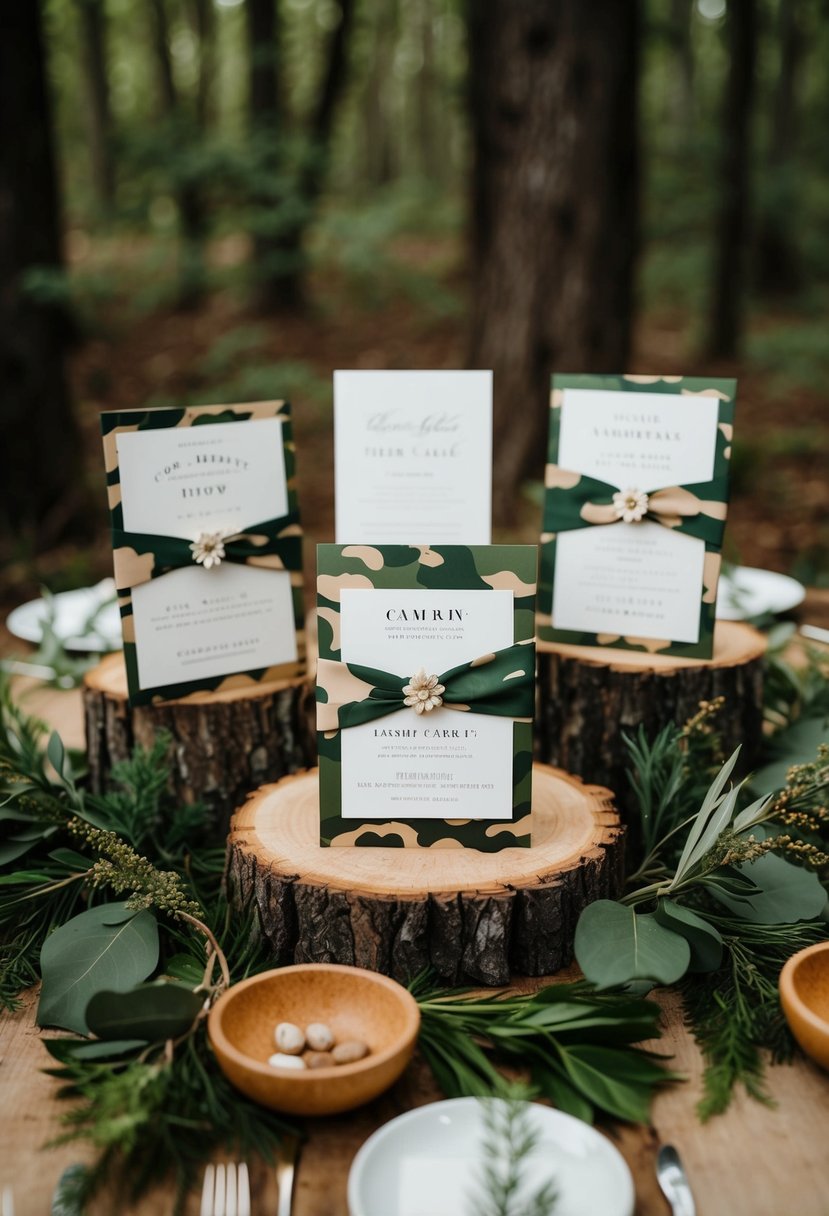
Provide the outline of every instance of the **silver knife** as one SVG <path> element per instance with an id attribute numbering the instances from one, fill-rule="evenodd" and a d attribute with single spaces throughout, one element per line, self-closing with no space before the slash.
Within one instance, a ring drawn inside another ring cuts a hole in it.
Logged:
<path id="1" fill-rule="evenodd" d="M 659 1185 L 671 1208 L 672 1216 L 695 1216 L 696 1210 L 690 1186 L 677 1150 L 673 1145 L 662 1145 L 658 1152 L 656 1170 Z"/>

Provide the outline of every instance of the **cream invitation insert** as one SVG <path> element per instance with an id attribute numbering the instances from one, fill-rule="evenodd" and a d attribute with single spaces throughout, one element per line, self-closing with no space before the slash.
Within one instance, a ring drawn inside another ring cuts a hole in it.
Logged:
<path id="1" fill-rule="evenodd" d="M 112 519 L 115 574 L 121 608 L 125 654 L 131 703 L 141 703 L 225 687 L 240 677 L 260 681 L 298 673 L 302 666 L 301 535 L 293 476 L 293 451 L 287 402 L 234 406 L 214 406 L 122 412 L 102 416 Z"/>
<path id="2" fill-rule="evenodd" d="M 336 502 L 336 538 L 339 543 L 404 544 L 426 536 L 433 543 L 488 544 L 491 538 L 492 373 L 484 371 L 335 371 L 334 378 Z"/>

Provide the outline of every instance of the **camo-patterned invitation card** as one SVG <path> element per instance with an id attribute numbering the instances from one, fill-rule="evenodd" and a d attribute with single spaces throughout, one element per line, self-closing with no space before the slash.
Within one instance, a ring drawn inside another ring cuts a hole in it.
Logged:
<path id="1" fill-rule="evenodd" d="M 301 532 L 294 478 L 294 457 L 289 403 L 278 401 L 230 406 L 216 405 L 103 413 L 102 427 L 113 538 L 115 580 L 119 597 L 130 702 L 136 705 L 299 675 L 304 667 Z"/>
<path id="2" fill-rule="evenodd" d="M 534 627 L 537 551 L 535 546 L 462 546 L 322 545 L 318 547 L 317 591 L 319 640 L 317 699 L 322 844 L 434 848 L 463 846 L 488 852 L 530 844 L 531 779 L 535 665 Z"/>
<path id="3" fill-rule="evenodd" d="M 492 373 L 488 371 L 356 371 L 334 372 L 336 539 L 339 543 L 399 544 L 429 536 L 433 543 L 489 544 L 491 535 L 492 423 Z"/>
<path id="4" fill-rule="evenodd" d="M 538 635 L 541 640 L 628 649 L 707 659 L 712 657 L 717 590 L 728 501 L 736 380 L 646 376 L 554 375 L 553 380 L 543 522 Z"/>

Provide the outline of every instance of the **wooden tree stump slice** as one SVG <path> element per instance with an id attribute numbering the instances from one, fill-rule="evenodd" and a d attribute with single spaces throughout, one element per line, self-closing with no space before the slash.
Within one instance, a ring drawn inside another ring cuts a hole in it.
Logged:
<path id="1" fill-rule="evenodd" d="M 228 844 L 228 884 L 232 905 L 241 912 L 253 902 L 277 965 L 292 962 L 335 962 L 374 969 L 404 982 L 429 966 L 447 983 L 507 984 L 512 973 L 549 976 L 571 961 L 576 921 L 586 903 L 617 894 L 622 882 L 622 828 L 609 791 L 540 764 L 533 771 L 533 846 L 488 854 L 474 850 L 319 846 L 318 771 L 294 775 L 257 791 L 233 817 Z"/>
<path id="2" fill-rule="evenodd" d="M 700 702 L 724 696 L 724 704 L 715 721 L 727 754 L 742 744 L 741 768 L 750 768 L 759 756 L 762 728 L 765 637 L 751 626 L 737 622 L 718 621 L 716 627 L 712 660 L 683 659 L 659 654 L 542 642 L 538 646 L 538 707 L 536 725 L 536 756 L 611 787 L 624 811 L 631 797 L 626 772 L 629 761 L 623 737 L 643 725 L 650 738 L 669 722 L 683 723 L 698 711 Z"/>
<path id="3" fill-rule="evenodd" d="M 186 698 L 144 706 L 129 707 L 123 654 L 109 654 L 85 676 L 83 694 L 86 736 L 91 784 L 96 793 L 109 787 L 113 766 L 130 755 L 135 745 L 149 746 L 162 730 L 172 735 L 172 790 L 185 803 L 203 802 L 211 809 L 220 825 L 225 828 L 232 812 L 254 788 L 314 763 L 316 748 L 313 718 L 313 688 L 302 678 L 193 694 Z"/>

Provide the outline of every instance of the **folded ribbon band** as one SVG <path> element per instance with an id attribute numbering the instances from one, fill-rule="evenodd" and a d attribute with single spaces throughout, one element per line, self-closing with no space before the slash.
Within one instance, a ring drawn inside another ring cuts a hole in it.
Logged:
<path id="1" fill-rule="evenodd" d="M 644 486 L 634 491 L 576 472 L 566 470 L 555 464 L 548 464 L 545 475 L 546 494 L 543 530 L 548 533 L 557 533 L 595 525 L 607 525 L 622 522 L 627 514 L 619 500 L 629 495 L 637 499 L 637 509 L 631 513 L 634 520 L 649 519 L 666 527 L 697 538 L 718 549 L 722 547 L 727 505 L 725 498 L 721 501 L 700 497 L 704 493 L 712 493 L 712 483 L 652 489 L 644 493 Z"/>
<path id="2" fill-rule="evenodd" d="M 193 539 L 132 532 L 113 528 L 114 571 L 117 590 L 121 592 L 177 569 L 192 566 L 197 560 Z M 300 570 L 302 559 L 302 537 L 297 515 L 293 513 L 283 517 L 255 524 L 231 535 L 222 537 L 223 560 L 271 569 Z"/>
<path id="3" fill-rule="evenodd" d="M 446 708 L 528 720 L 532 719 L 534 708 L 535 643 L 530 639 L 454 667 L 437 676 L 437 684 L 444 687 L 439 699 Z M 395 674 L 370 667 L 321 658 L 318 663 L 317 686 L 317 729 L 324 733 L 368 722 L 405 708 L 416 699 L 408 690 L 420 682 L 417 677 Z M 413 713 L 413 720 L 424 720 L 426 715 Z"/>

